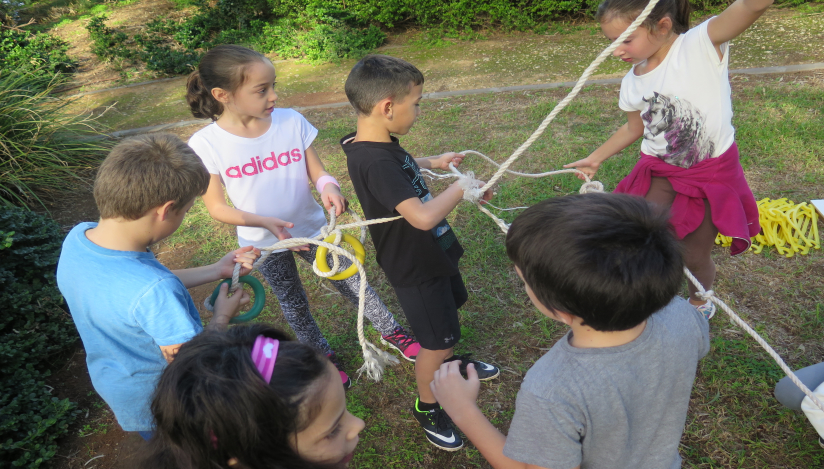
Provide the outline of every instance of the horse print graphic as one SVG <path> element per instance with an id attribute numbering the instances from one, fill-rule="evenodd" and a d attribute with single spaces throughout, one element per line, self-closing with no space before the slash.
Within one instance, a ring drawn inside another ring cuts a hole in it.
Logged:
<path id="1" fill-rule="evenodd" d="M 708 158 L 712 157 L 714 150 L 714 145 L 706 134 L 704 128 L 704 116 L 688 101 L 654 92 L 650 99 L 642 98 L 647 104 L 647 108 L 641 115 L 645 127 L 644 138 L 652 140 L 662 134 L 667 146 L 665 155 L 657 155 L 669 164 L 687 168 Z"/>

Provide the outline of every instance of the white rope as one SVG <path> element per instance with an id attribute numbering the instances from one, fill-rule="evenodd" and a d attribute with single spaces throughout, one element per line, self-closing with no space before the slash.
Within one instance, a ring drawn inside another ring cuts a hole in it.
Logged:
<path id="1" fill-rule="evenodd" d="M 685 274 L 691 283 L 698 289 L 697 296 L 707 301 L 711 301 L 722 309 L 729 316 L 731 321 L 746 331 L 773 359 L 795 385 L 808 397 L 813 401 L 818 408 L 824 411 L 824 405 L 813 393 L 795 374 L 788 366 L 776 351 L 753 329 L 730 308 L 723 301 L 716 297 L 713 290 L 707 291 L 692 273 L 684 266 Z"/>
<path id="2" fill-rule="evenodd" d="M 338 256 L 342 255 L 348 259 L 356 266 L 360 277 L 359 288 L 357 331 L 358 338 L 362 351 L 364 363 L 358 371 L 359 376 L 365 372 L 369 378 L 375 381 L 380 381 L 385 366 L 398 363 L 398 359 L 374 345 L 365 338 L 364 327 L 365 294 L 367 283 L 366 273 L 363 266 L 354 255 L 339 246 L 342 230 L 352 228 L 361 228 L 361 242 L 365 242 L 366 226 L 400 219 L 400 216 L 370 220 L 363 220 L 351 210 L 347 212 L 357 220 L 353 223 L 337 225 L 334 211 L 330 211 L 330 223 L 321 229 L 321 234 L 314 238 L 289 238 L 278 242 L 270 246 L 261 248 L 261 255 L 253 265 L 253 269 L 258 268 L 273 251 L 312 244 L 328 248 L 334 259 L 330 272 L 321 272 L 317 267 L 316 262 L 312 264 L 314 272 L 321 277 L 328 277 L 336 275 L 340 268 Z M 230 292 L 236 291 L 241 285 L 238 281 L 241 264 L 236 264 L 234 269 L 230 286 Z M 321 241 L 332 233 L 336 235 L 334 244 Z M 203 304 L 208 310 L 213 311 L 213 306 L 210 302 L 209 296 Z"/>

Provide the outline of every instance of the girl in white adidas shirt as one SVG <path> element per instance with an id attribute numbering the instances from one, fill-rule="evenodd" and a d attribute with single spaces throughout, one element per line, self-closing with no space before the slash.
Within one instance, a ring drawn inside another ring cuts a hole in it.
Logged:
<path id="1" fill-rule="evenodd" d="M 188 143 L 201 158 L 211 175 L 211 182 L 203 200 L 211 216 L 219 221 L 237 226 L 239 244 L 262 248 L 291 237 L 316 237 L 326 222 L 324 211 L 314 200 L 308 182 L 315 185 L 327 210 L 334 209 L 339 216 L 347 205 L 336 180 L 327 173 L 312 145 L 318 131 L 299 113 L 290 109 L 275 108 L 275 69 L 266 57 L 252 50 L 238 46 L 219 46 L 207 52 L 187 83 L 187 100 L 195 117 L 210 118 L 215 121 L 193 135 Z M 279 299 L 284 315 L 300 341 L 313 346 L 329 356 L 340 367 L 329 344 L 323 336 L 310 312 L 307 297 L 299 278 L 293 252 L 311 264 L 318 246 L 310 245 L 272 253 L 259 269 Z M 403 357 L 413 362 L 420 345 L 398 324 L 370 286 L 367 290 L 365 315 L 388 343 L 403 353 Z M 342 294 L 357 306 L 359 275 L 332 283 Z M 341 379 L 348 387 L 349 377 L 341 370 Z M 233 206 L 228 205 L 223 192 L 224 186 Z M 350 261 L 340 258 L 346 268 Z"/>
<path id="2" fill-rule="evenodd" d="M 712 288 L 716 271 L 710 254 L 718 232 L 734 238 L 731 250 L 732 255 L 745 251 L 750 246 L 750 238 L 759 233 L 758 210 L 741 168 L 732 120 L 731 91 L 728 76 L 729 42 L 743 32 L 764 13 L 773 0 L 737 0 L 719 15 L 689 30 L 690 5 L 688 0 L 660 0 L 645 21 L 614 52 L 614 56 L 634 65 L 621 84 L 619 107 L 627 113 L 627 122 L 588 157 L 564 166 L 579 169 L 592 177 L 603 161 L 624 149 L 643 136 L 640 159 L 631 173 L 614 190 L 641 196 L 672 213 L 670 221 L 679 239 L 683 241 L 686 265 L 708 291 Z M 648 4 L 648 0 L 606 0 L 600 4 L 596 16 L 606 37 L 613 42 L 622 34 Z M 698 297 L 696 288 L 689 282 L 690 302 L 709 319 L 715 311 L 714 304 Z"/>

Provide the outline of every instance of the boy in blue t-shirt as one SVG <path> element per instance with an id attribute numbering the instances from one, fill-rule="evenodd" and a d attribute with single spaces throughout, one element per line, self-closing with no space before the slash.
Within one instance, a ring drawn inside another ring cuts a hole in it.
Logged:
<path id="1" fill-rule="evenodd" d="M 247 247 L 231 252 L 211 266 L 171 271 L 159 263 L 147 248 L 175 232 L 197 196 L 205 192 L 209 182 L 209 175 L 198 156 L 183 142 L 172 134 L 153 134 L 127 140 L 117 145 L 101 165 L 94 184 L 94 195 L 101 217 L 99 223 L 82 223 L 74 227 L 64 241 L 57 269 L 58 286 L 66 300 L 86 351 L 88 368 L 94 388 L 112 409 L 123 430 L 140 432 L 147 439 L 153 427 L 149 404 L 158 378 L 180 345 L 202 331 L 201 320 L 187 288 L 196 286 L 231 276 L 235 263 L 242 264 L 241 275 L 249 272 L 260 251 Z M 227 285 L 223 284 L 216 302 L 214 314 L 208 328 L 224 328 L 240 306 L 249 302 L 248 294 L 227 295 Z"/>

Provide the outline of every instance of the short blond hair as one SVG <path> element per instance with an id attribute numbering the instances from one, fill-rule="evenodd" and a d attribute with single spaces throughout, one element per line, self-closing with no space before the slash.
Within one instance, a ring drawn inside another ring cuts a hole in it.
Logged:
<path id="1" fill-rule="evenodd" d="M 210 175 L 197 154 L 181 139 L 171 134 L 160 133 L 143 135 L 125 140 L 114 147 L 99 168 L 94 185 L 94 196 L 101 218 L 123 218 L 129 220 L 139 219 L 150 210 L 173 200 L 172 208 L 178 210 L 200 195 L 206 193 L 210 180 Z"/>

